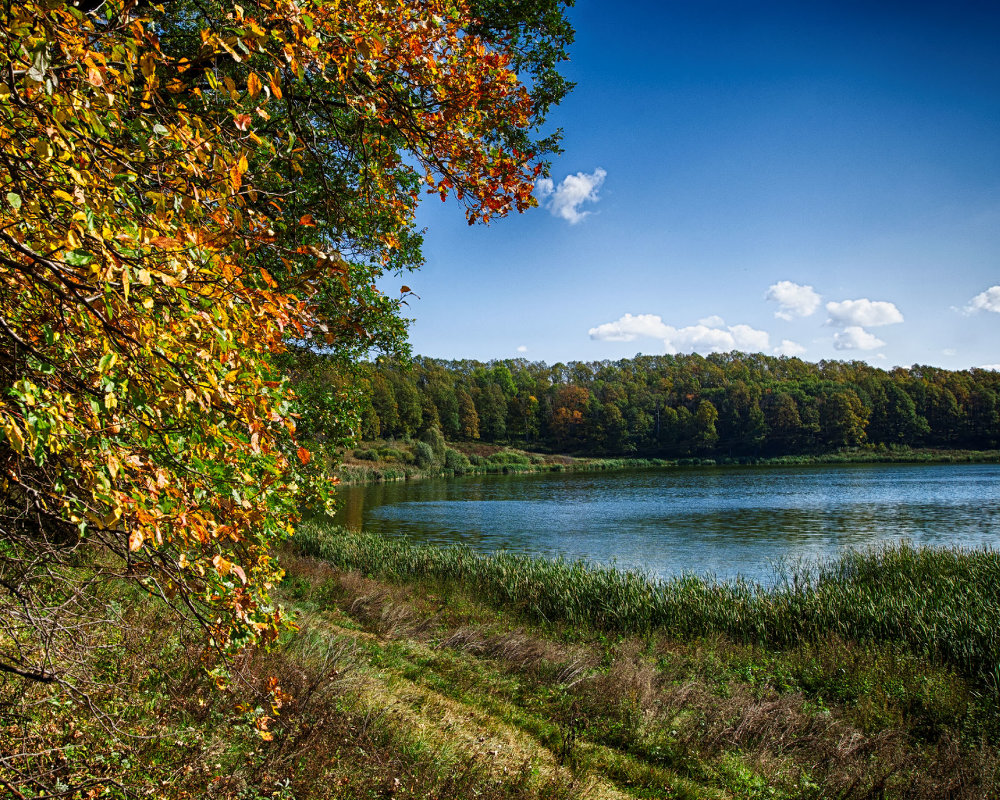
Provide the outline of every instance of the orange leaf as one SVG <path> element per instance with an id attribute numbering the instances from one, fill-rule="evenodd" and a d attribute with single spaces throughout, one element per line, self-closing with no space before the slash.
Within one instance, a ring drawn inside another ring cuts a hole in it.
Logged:
<path id="1" fill-rule="evenodd" d="M 315 223 L 312 214 L 306 214 L 301 217 L 299 221 L 300 225 L 308 227 L 314 227 Z"/>
<path id="2" fill-rule="evenodd" d="M 212 558 L 211 562 L 215 566 L 218 573 L 222 576 L 227 575 L 234 566 L 230 561 L 219 555 L 217 555 Z"/>
<path id="3" fill-rule="evenodd" d="M 308 464 L 312 457 L 310 451 L 303 447 L 299 447 L 297 453 L 300 460 L 303 465 Z"/>

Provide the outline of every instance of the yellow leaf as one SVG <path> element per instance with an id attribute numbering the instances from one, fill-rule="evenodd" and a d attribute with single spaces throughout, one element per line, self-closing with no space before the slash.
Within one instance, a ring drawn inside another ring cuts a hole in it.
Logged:
<path id="1" fill-rule="evenodd" d="M 255 99 L 262 89 L 262 84 L 256 73 L 251 73 L 248 78 L 247 83 L 247 89 L 251 96 Z"/>
<path id="2" fill-rule="evenodd" d="M 145 286 L 149 286 L 151 283 L 151 276 L 149 271 L 145 269 L 140 269 L 138 272 L 138 278 L 140 283 Z"/>
<path id="3" fill-rule="evenodd" d="M 129 536 L 129 548 L 132 552 L 139 550 L 142 546 L 144 539 L 142 532 L 138 530 L 133 530 Z"/>
<path id="4" fill-rule="evenodd" d="M 25 448 L 25 442 L 19 428 L 13 420 L 5 417 L 3 427 L 4 433 L 16 452 L 23 453 Z"/>
<path id="5" fill-rule="evenodd" d="M 151 77 L 155 72 L 155 66 L 156 64 L 154 54 L 146 52 L 140 59 L 140 64 L 143 75 L 147 78 Z"/>

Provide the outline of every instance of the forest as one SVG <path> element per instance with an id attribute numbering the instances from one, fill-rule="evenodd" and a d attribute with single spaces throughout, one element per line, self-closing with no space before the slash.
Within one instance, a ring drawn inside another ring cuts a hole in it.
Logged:
<path id="1" fill-rule="evenodd" d="M 616 361 L 557 363 L 553 365 L 521 359 L 491 361 L 381 358 L 361 366 L 354 422 L 364 440 L 413 437 L 435 427 L 449 440 L 506 443 L 538 450 L 577 454 L 652 457 L 750 458 L 819 453 L 847 447 L 903 447 L 978 450 L 1000 447 L 1000 372 L 978 369 L 951 371 L 925 365 L 883 370 L 859 361 L 822 361 L 814 364 L 795 358 L 735 353 L 642 356 Z M 318 442 L 337 438 L 322 411 L 327 399 L 345 391 L 348 383 L 331 360 L 313 351 L 299 351 L 290 370 L 303 407 L 300 432 Z"/>

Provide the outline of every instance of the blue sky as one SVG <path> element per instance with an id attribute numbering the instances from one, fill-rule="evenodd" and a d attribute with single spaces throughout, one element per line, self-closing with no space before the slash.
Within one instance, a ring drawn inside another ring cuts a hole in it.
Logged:
<path id="1" fill-rule="evenodd" d="M 919 363 L 955 368 L 1000 365 L 1000 287 L 1000 238 L 1000 5 L 987 3 L 717 2 L 602 3 L 580 0 L 570 14 L 578 31 L 565 72 L 578 86 L 551 118 L 565 130 L 564 153 L 553 164 L 551 183 L 537 187 L 542 208 L 470 229 L 457 206 L 427 199 L 419 212 L 428 264 L 406 281 L 420 297 L 410 303 L 414 352 L 442 358 L 524 358 L 549 361 L 618 359 L 632 355 L 738 349 L 799 355 L 805 359 L 862 359 L 882 367 Z"/>

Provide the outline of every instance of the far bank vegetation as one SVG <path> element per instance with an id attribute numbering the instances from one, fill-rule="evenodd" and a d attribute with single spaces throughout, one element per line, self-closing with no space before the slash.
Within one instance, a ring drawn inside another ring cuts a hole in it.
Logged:
<path id="1" fill-rule="evenodd" d="M 322 450 L 346 442 L 348 433 L 359 434 L 365 443 L 340 450 L 349 476 L 395 478 L 424 474 L 515 471 L 598 467 L 594 459 L 640 459 L 686 463 L 751 463 L 764 460 L 981 460 L 1000 447 L 1000 372 L 978 369 L 954 371 L 919 365 L 885 371 L 861 362 L 822 361 L 815 364 L 792 358 L 740 353 L 645 356 L 616 361 L 547 364 L 520 359 L 486 362 L 415 357 L 412 361 L 385 359 L 362 365 L 347 379 L 327 357 L 312 352 L 299 352 L 290 366 L 303 409 L 299 430 Z M 322 412 L 326 398 L 349 387 L 356 392 L 353 418 L 332 421 Z"/>

